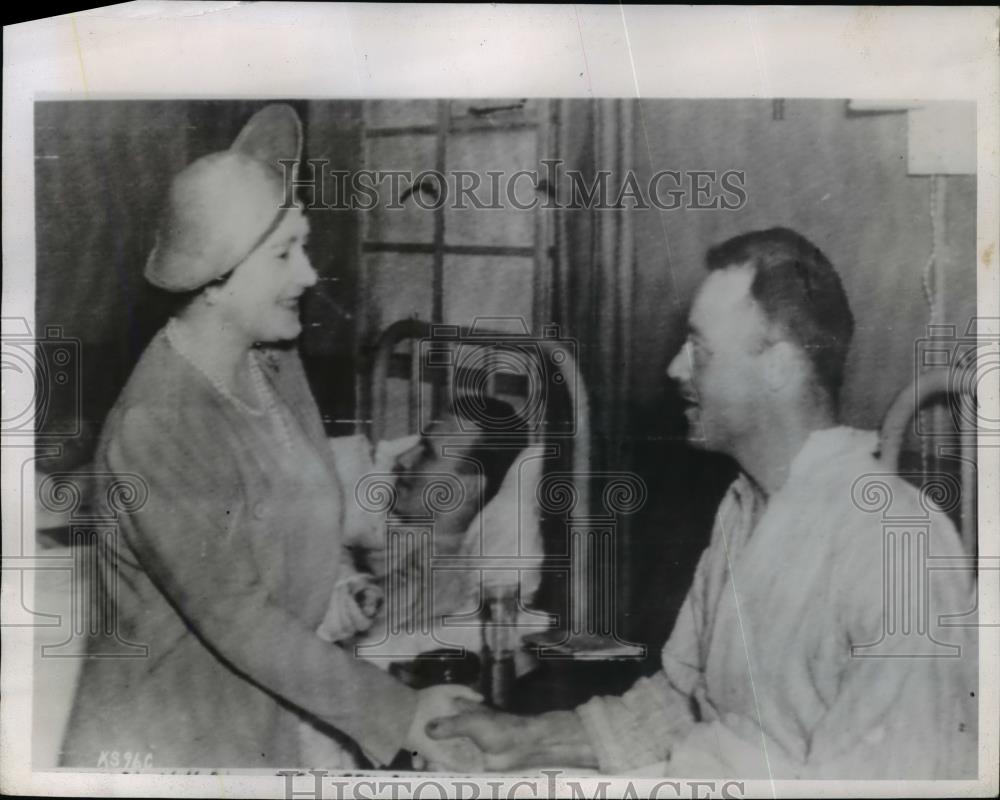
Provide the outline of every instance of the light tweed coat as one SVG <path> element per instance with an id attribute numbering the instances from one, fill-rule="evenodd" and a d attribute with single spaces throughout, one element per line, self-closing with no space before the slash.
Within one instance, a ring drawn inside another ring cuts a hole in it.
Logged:
<path id="1" fill-rule="evenodd" d="M 149 497 L 142 508 L 119 518 L 117 550 L 102 557 L 103 595 L 114 600 L 118 638 L 149 647 L 147 658 L 93 658 L 85 662 L 61 757 L 62 764 L 97 768 L 104 753 L 131 753 L 140 764 L 155 767 L 300 767 L 298 723 L 307 718 L 332 735 L 349 737 L 376 763 L 389 763 L 400 749 L 415 712 L 415 693 L 384 672 L 317 638 L 314 631 L 322 620 L 342 555 L 343 494 L 298 354 L 280 350 L 254 354 L 282 402 L 291 450 L 285 449 L 267 413 L 256 417 L 238 408 L 174 351 L 162 331 L 151 341 L 106 422 L 95 463 L 98 472 L 135 474 L 148 485 Z M 93 639 L 94 653 L 108 645 Z"/>

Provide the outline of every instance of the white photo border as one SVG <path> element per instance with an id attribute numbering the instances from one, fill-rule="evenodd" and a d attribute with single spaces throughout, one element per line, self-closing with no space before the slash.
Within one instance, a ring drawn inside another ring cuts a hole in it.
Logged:
<path id="1" fill-rule="evenodd" d="M 963 99 L 977 102 L 978 137 L 977 226 L 978 314 L 997 325 L 1000 282 L 998 275 L 998 95 L 997 9 L 988 7 L 711 7 L 340 4 L 139 1 L 4 28 L 3 161 L 3 317 L 21 317 L 33 324 L 35 295 L 33 103 L 42 99 L 194 99 L 480 97 L 793 97 Z M 77 795 L 286 797 L 286 778 L 272 772 L 185 775 L 115 774 L 76 770 L 32 772 L 30 768 L 31 690 L 31 629 L 5 628 L 2 673 L 2 790 L 11 794 Z M 1000 628 L 996 627 L 999 572 L 981 574 L 980 773 L 978 781 L 810 781 L 746 782 L 742 796 L 984 796 L 997 793 Z M 998 555 L 1000 449 L 980 446 L 980 554 Z M 31 487 L 19 492 L 25 447 L 3 450 L 3 541 L 34 521 Z M 3 617 L 34 590 L 30 580 L 3 573 Z M 610 796 L 621 796 L 627 778 L 579 776 L 589 797 L 608 779 Z M 979 399 L 985 419 L 1000 419 L 998 386 L 986 387 Z M 464 779 L 488 797 L 498 775 Z M 645 777 L 633 784 L 639 797 L 650 791 L 658 779 Z M 380 771 L 362 779 L 390 780 L 392 774 Z M 422 777 L 394 776 L 414 784 Z M 5 393 L 4 405 L 19 401 Z"/>

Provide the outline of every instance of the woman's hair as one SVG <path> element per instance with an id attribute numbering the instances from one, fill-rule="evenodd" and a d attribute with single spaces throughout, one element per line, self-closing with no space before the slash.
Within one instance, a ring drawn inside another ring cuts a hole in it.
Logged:
<path id="1" fill-rule="evenodd" d="M 162 305 L 166 308 L 169 317 L 180 316 L 207 288 L 223 286 L 229 280 L 235 271 L 234 269 L 200 287 L 187 291 L 179 292 L 163 290 L 154 287 Z"/>

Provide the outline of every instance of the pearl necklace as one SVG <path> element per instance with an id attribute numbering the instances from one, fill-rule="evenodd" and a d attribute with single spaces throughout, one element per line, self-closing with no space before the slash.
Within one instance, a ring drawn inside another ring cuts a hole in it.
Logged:
<path id="1" fill-rule="evenodd" d="M 258 357 L 251 355 L 250 360 L 250 373 L 257 397 L 262 404 L 272 422 L 277 436 L 283 447 L 288 450 L 293 450 L 286 413 L 281 408 L 275 390 L 265 376 L 259 364 Z"/>
<path id="2" fill-rule="evenodd" d="M 254 407 L 230 391 L 223 380 L 205 368 L 193 354 L 195 351 L 190 340 L 179 326 L 175 318 L 171 318 L 165 328 L 165 335 L 172 348 L 191 366 L 209 382 L 217 392 L 239 409 L 250 416 L 258 419 L 267 414 L 282 445 L 288 449 L 292 448 L 289 430 L 274 393 L 263 373 L 257 359 L 251 352 L 247 352 L 248 370 L 259 407 Z"/>

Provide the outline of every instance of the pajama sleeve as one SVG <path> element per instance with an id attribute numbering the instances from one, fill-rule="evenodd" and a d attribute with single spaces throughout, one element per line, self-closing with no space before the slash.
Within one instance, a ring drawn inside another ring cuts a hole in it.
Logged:
<path id="1" fill-rule="evenodd" d="M 977 738 L 978 654 L 975 619 L 957 619 L 976 605 L 968 572 L 954 569 L 934 569 L 935 565 L 960 565 L 963 555 L 957 534 L 944 514 L 934 514 L 926 531 L 928 560 L 906 559 L 901 549 L 894 561 L 882 559 L 883 531 L 871 530 L 877 551 L 858 545 L 837 571 L 844 611 L 840 619 L 843 646 L 837 695 L 810 736 L 810 745 L 801 778 L 826 778 L 856 775 L 871 779 L 890 778 L 926 779 L 972 777 L 976 775 Z M 908 540 L 918 549 L 918 537 Z"/>
<path id="2" fill-rule="evenodd" d="M 596 697 L 576 708 L 598 757 L 601 772 L 619 774 L 666 759 L 672 744 L 684 736 L 696 723 L 692 708 L 692 697 L 701 675 L 700 638 L 704 584 L 707 564 L 714 556 L 711 548 L 702 556 L 692 586 L 678 616 L 676 624 L 663 652 L 664 668 L 648 678 L 641 678 L 620 697 L 608 696 Z"/>
<path id="3" fill-rule="evenodd" d="M 738 479 L 730 488 L 717 513 L 711 541 L 699 560 L 692 583 L 662 654 L 663 668 L 649 678 L 642 678 L 621 697 L 596 697 L 576 709 L 597 753 L 601 771 L 618 774 L 670 758 L 672 747 L 681 742 L 699 723 L 696 709 L 704 681 L 706 631 L 713 595 L 726 580 L 728 542 L 747 536 L 753 527 L 756 500 L 744 480 Z"/>

